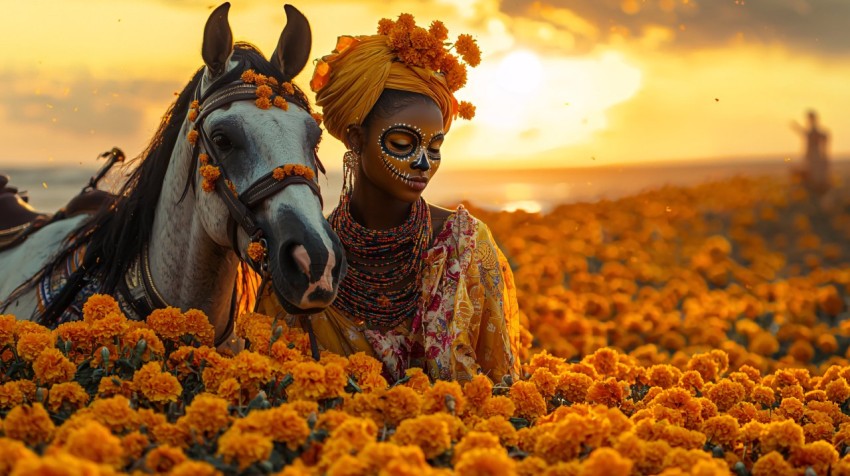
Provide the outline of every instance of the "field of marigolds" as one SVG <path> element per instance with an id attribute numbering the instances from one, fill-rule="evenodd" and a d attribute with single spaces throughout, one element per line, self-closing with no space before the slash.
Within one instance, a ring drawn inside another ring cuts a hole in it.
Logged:
<path id="1" fill-rule="evenodd" d="M 496 381 L 480 376 L 467 383 L 432 382 L 418 369 L 389 387 L 378 362 L 360 353 L 346 358 L 328 354 L 314 362 L 306 335 L 266 316 L 246 313 L 236 323 L 236 333 L 249 343 L 248 350 L 230 356 L 212 349 L 213 330 L 199 311 L 156 310 L 144 324 L 127 320 L 110 297 L 94 296 L 86 303 L 84 321 L 63 324 L 53 330 L 1 315 L 0 473 L 18 475 L 176 474 L 389 475 L 459 474 L 464 475 L 850 475 L 850 323 L 846 306 L 850 280 L 850 198 L 838 196 L 828 214 L 817 210 L 803 193 L 777 179 L 738 179 L 688 188 L 665 188 L 615 201 L 561 206 L 547 214 L 473 212 L 489 224 L 514 268 L 530 352 L 523 356 L 524 375 L 520 381 Z"/>

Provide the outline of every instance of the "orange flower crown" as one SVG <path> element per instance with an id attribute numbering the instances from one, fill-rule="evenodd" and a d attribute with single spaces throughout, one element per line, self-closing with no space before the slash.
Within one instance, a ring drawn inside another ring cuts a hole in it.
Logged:
<path id="1" fill-rule="evenodd" d="M 377 34 L 386 36 L 388 45 L 399 61 L 409 66 L 428 69 L 443 76 L 450 91 L 454 93 L 463 87 L 467 80 L 467 66 L 474 67 L 480 64 L 481 53 L 476 41 L 471 35 L 461 33 L 453 44 L 448 42 L 448 28 L 439 20 L 433 21 L 428 29 L 416 25 L 413 15 L 403 12 L 396 21 L 384 18 L 378 22 Z M 333 52 L 318 60 L 309 86 L 316 93 L 328 83 L 331 67 L 328 62 L 359 43 L 359 37 L 340 36 Z M 475 113 L 475 106 L 468 102 L 462 101 L 455 104 L 455 114 L 464 119 L 471 119 Z M 463 62 L 451 51 L 453 50 L 459 55 Z"/>

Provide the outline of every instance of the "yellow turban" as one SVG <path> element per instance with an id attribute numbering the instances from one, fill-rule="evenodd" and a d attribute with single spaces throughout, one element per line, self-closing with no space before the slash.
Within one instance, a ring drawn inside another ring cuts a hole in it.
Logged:
<path id="1" fill-rule="evenodd" d="M 361 125 L 385 89 L 392 89 L 422 94 L 432 99 L 442 111 L 444 131 L 448 132 L 458 105 L 443 75 L 426 68 L 407 64 L 401 61 L 388 43 L 388 37 L 384 35 L 354 37 L 346 36 L 340 38 L 333 54 L 325 57 L 318 63 L 310 86 L 316 93 L 316 104 L 323 108 L 324 124 L 330 134 L 344 143 L 347 127 L 352 124 Z"/>

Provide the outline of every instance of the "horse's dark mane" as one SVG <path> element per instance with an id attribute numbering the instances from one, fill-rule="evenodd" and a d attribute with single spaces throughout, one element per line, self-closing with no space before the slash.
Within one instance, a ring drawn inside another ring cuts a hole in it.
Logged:
<path id="1" fill-rule="evenodd" d="M 97 292 L 112 295 L 132 261 L 151 240 L 151 236 L 155 212 L 171 156 L 204 70 L 202 66 L 192 77 L 162 118 L 160 125 L 146 149 L 133 162 L 138 164 L 121 188 L 113 205 L 102 209 L 68 239 L 66 250 L 72 250 L 83 244 L 87 246 L 84 260 L 78 271 L 70 276 L 67 283 L 57 294 L 55 298 L 36 319 L 41 323 L 52 327 L 87 282 L 94 281 L 97 285 Z M 282 81 L 282 74 L 270 64 L 256 47 L 248 43 L 239 42 L 234 46 L 233 59 L 241 62 L 243 69 L 252 69 L 256 72 Z M 295 86 L 296 98 L 309 113 L 309 102 L 303 92 Z M 61 253 L 42 270 L 48 272 L 65 259 L 66 253 Z M 194 175 L 190 173 L 187 185 L 193 184 Z M 249 272 L 242 272 L 241 276 L 249 276 Z"/>

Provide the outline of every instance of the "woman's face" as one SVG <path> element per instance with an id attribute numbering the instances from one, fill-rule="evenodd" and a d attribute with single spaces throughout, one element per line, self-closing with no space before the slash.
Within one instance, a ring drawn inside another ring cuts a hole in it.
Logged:
<path id="1" fill-rule="evenodd" d="M 439 167 L 441 158 L 440 151 L 444 136 L 442 112 L 432 101 L 416 101 L 404 107 L 388 117 L 373 117 L 368 127 L 363 130 L 364 143 L 360 152 L 361 158 L 361 172 L 370 182 L 383 191 L 399 200 L 412 203 L 418 199 Z"/>

